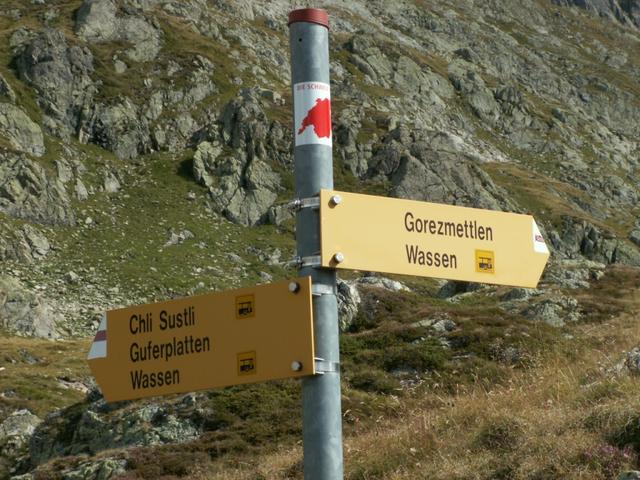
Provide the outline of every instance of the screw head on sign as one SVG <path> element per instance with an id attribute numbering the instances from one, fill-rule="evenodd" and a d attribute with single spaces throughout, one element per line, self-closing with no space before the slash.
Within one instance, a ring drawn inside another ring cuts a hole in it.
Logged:
<path id="1" fill-rule="evenodd" d="M 331 198 L 331 202 L 335 207 L 335 205 L 339 205 L 342 201 L 342 199 L 340 195 L 333 195 Z"/>
<path id="2" fill-rule="evenodd" d="M 291 364 L 291 370 L 297 372 L 302 370 L 303 366 L 301 362 L 297 361 L 293 361 Z"/>
<path id="3" fill-rule="evenodd" d="M 300 290 L 300 286 L 299 283 L 295 282 L 290 282 L 288 288 L 291 293 L 296 293 Z"/>
<path id="4" fill-rule="evenodd" d="M 338 252 L 334 254 L 333 258 L 336 263 L 342 263 L 345 259 L 344 254 L 340 252 Z"/>

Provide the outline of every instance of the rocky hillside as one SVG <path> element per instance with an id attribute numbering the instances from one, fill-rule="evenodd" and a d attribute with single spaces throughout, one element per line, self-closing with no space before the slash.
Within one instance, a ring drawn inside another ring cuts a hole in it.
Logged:
<path id="1" fill-rule="evenodd" d="M 104 404 L 83 360 L 102 311 L 121 306 L 259 283 L 293 275 L 294 217 L 286 205 L 293 195 L 291 104 L 287 17 L 292 2 L 231 0 L 2 0 L 0 7 L 0 469 L 0 478 L 170 478 L 194 474 L 191 468 L 243 452 L 296 444 L 300 420 L 286 415 L 299 404 L 299 384 L 284 382 L 116 405 Z M 347 435 L 393 413 L 393 403 L 411 390 L 495 380 L 497 373 L 527 366 L 550 345 L 576 337 L 575 328 L 624 313 L 630 306 L 602 295 L 616 281 L 633 291 L 640 262 L 640 3 L 636 0 L 450 0 L 319 2 L 330 14 L 335 182 L 338 189 L 533 214 L 552 248 L 552 259 L 538 290 L 507 289 L 440 281 L 350 275 L 340 284 L 346 411 L 363 419 L 362 427 L 346 425 Z M 300 476 L 295 464 L 285 478 Z"/>

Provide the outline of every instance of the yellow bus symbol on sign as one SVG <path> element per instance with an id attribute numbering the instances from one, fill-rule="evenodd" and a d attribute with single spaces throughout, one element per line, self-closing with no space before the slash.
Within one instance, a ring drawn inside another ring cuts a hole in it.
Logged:
<path id="1" fill-rule="evenodd" d="M 240 376 L 256 374 L 257 370 L 256 352 L 254 351 L 237 354 L 238 375 Z"/>
<path id="2" fill-rule="evenodd" d="M 495 256 L 493 251 L 477 250 L 475 251 L 476 267 L 476 271 L 479 273 L 488 273 L 495 274 Z"/>
<path id="3" fill-rule="evenodd" d="M 236 297 L 236 319 L 241 319 L 253 317 L 255 316 L 255 299 L 254 295 L 244 295 Z"/>

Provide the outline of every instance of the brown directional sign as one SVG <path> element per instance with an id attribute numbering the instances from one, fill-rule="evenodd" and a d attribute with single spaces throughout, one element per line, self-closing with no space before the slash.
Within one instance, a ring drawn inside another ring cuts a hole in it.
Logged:
<path id="1" fill-rule="evenodd" d="M 89 367 L 108 401 L 113 401 L 184 392 L 282 378 L 315 374 L 311 284 L 310 276 L 256 287 L 179 299 L 110 311 L 104 316 L 88 356 Z M 293 281 L 298 284 L 297 289 L 290 287 Z"/>
<path id="2" fill-rule="evenodd" d="M 320 199 L 322 265 L 327 267 L 373 271 L 526 287 L 536 287 L 549 256 L 549 251 L 532 216 L 526 215 L 399 199 L 323 190 Z"/>

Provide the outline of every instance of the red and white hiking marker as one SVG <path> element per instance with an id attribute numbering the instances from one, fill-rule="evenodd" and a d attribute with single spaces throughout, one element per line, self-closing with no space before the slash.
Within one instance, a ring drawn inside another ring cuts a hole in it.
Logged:
<path id="1" fill-rule="evenodd" d="M 89 353 L 88 356 L 88 360 L 99 358 L 107 358 L 107 319 L 106 314 L 103 314 L 99 327 L 98 331 L 96 334 Z"/>
<path id="2" fill-rule="evenodd" d="M 318 82 L 302 82 L 294 85 L 294 104 L 295 146 L 311 144 L 319 144 L 332 147 L 331 114 L 330 84 Z"/>

